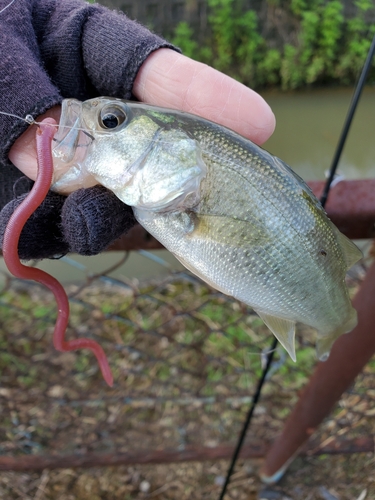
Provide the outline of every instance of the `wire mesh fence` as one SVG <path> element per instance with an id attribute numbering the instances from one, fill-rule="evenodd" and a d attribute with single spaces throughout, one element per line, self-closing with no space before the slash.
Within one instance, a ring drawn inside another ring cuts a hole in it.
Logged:
<path id="1" fill-rule="evenodd" d="M 40 285 L 11 278 L 5 271 L 0 298 L 0 367 L 1 373 L 0 410 L 3 417 L 0 426 L 0 469 L 5 470 L 41 470 L 45 468 L 123 464 L 153 464 L 211 460 L 230 457 L 272 340 L 269 330 L 250 308 L 216 291 L 185 271 L 170 271 L 158 278 L 140 281 L 128 278 L 116 270 L 128 257 L 117 253 L 118 263 L 106 271 L 94 274 L 72 259 L 66 257 L 64 265 L 80 267 L 86 278 L 67 287 L 71 306 L 71 314 L 68 337 L 85 336 L 99 341 L 108 356 L 115 380 L 114 388 L 106 387 L 94 358 L 89 352 L 58 353 L 53 350 L 51 339 L 56 311 L 52 296 Z M 298 392 L 307 381 L 316 362 L 314 333 L 300 325 L 297 335 L 297 363 L 292 362 L 282 348 L 278 349 L 243 450 L 243 457 L 262 457 L 268 444 L 281 429 L 285 418 L 297 400 Z M 374 448 L 375 414 L 375 359 L 367 366 L 308 445 L 307 454 L 371 452 Z M 215 472 L 207 475 L 207 492 L 193 493 L 198 478 L 188 472 L 184 477 L 185 498 L 215 498 Z M 365 271 L 364 267 L 356 267 L 350 279 L 352 293 L 358 287 Z M 107 496 L 98 498 L 143 498 L 139 480 L 135 496 Z M 177 498 L 176 493 L 160 492 L 160 498 Z M 143 253 L 143 259 L 148 260 L 151 254 Z M 243 474 L 242 481 L 252 476 Z M 237 486 L 235 479 L 230 494 Z"/>

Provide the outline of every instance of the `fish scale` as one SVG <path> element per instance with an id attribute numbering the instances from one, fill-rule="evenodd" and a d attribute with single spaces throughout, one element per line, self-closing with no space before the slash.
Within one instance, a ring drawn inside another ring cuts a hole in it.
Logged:
<path id="1" fill-rule="evenodd" d="M 273 209 L 273 203 L 268 210 L 263 210 L 263 221 L 258 219 L 260 224 L 265 224 L 273 230 L 278 222 L 279 230 L 283 229 L 282 224 L 284 219 L 277 217 L 277 213 Z M 272 253 L 272 255 L 267 260 L 273 262 L 277 262 L 280 258 L 278 247 L 276 244 L 267 249 L 266 247 L 262 248 L 261 252 L 265 255 Z M 232 179 L 232 186 L 227 188 L 227 199 L 232 199 L 236 194 L 238 186 L 233 182 L 233 176 Z M 295 263 L 294 259 L 298 256 L 295 255 L 293 241 L 288 250 L 293 268 L 295 268 Z M 237 217 L 249 220 L 247 216 L 248 208 L 241 205 L 238 205 L 242 212 L 239 214 L 235 213 Z M 258 266 L 260 266 L 258 270 L 254 270 L 255 273 L 260 271 L 262 269 L 261 264 L 260 256 L 258 253 Z M 291 229 L 289 225 L 284 224 L 285 231 L 283 236 L 287 237 L 286 232 Z M 216 177 L 220 166 L 212 167 Z M 221 208 L 222 213 L 229 213 L 224 204 Z M 199 206 L 196 210 L 202 213 L 206 213 L 203 207 Z M 218 206 L 213 200 L 209 199 L 208 204 L 213 201 L 212 206 Z M 246 262 L 244 267 L 246 268 L 250 267 L 250 263 Z M 251 234 L 251 239 L 256 239 L 256 235 Z M 273 268 L 272 276 L 275 276 L 275 269 Z M 284 274 L 286 270 L 285 261 L 284 260 Z M 210 194 L 216 190 L 209 190 Z M 269 271 L 268 263 L 266 269 Z M 290 238 L 295 235 L 289 235 Z M 256 206 L 256 201 L 254 205 Z"/>
<path id="2" fill-rule="evenodd" d="M 69 116 L 69 102 L 75 109 L 80 108 L 76 127 L 86 128 L 93 140 L 87 147 L 86 155 L 75 162 L 73 153 L 73 169 L 55 185 L 55 189 L 66 189 L 73 174 L 88 175 L 111 190 L 125 203 L 132 206 L 137 220 L 190 270 L 215 288 L 242 301 L 254 308 L 295 360 L 294 334 L 296 322 L 303 322 L 318 331 L 317 352 L 321 360 L 326 357 L 335 339 L 355 326 L 357 319 L 356 312 L 351 305 L 345 281 L 346 270 L 362 256 L 356 246 L 338 231 L 328 218 L 318 201 L 303 180 L 283 162 L 238 134 L 219 125 L 186 113 L 110 98 L 98 98 L 83 103 L 73 100 L 63 101 L 63 116 Z M 110 114 L 119 120 L 115 127 L 107 130 L 102 118 Z M 56 154 L 64 148 L 64 126 L 60 127 Z"/>
<path id="3" fill-rule="evenodd" d="M 293 214 L 298 213 L 298 196 L 294 195 L 294 198 L 297 198 L 297 203 L 290 203 L 290 197 L 287 207 L 293 207 L 293 212 L 288 214 L 291 216 L 288 222 L 291 222 L 293 216 L 293 225 L 297 230 L 301 234 L 307 234 L 308 231 L 315 231 L 314 226 L 315 228 L 316 221 L 312 218 L 308 219 L 307 217 L 299 217 L 295 218 Z M 323 246 L 327 246 L 327 248 L 330 248 L 336 258 L 340 260 L 344 269 L 345 263 L 342 257 L 342 253 L 338 252 L 338 248 L 336 244 L 336 240 L 330 236 L 332 236 L 331 232 L 327 232 L 326 238 L 328 238 L 328 243 L 324 245 L 323 241 Z M 309 244 L 312 248 L 317 242 L 311 234 Z M 268 214 L 268 220 L 271 221 L 271 224 L 275 224 L 278 220 Z M 320 248 L 316 248 L 308 253 L 314 254 L 318 257 Z M 277 188 L 279 188 L 281 184 L 274 186 Z M 275 198 L 277 198 L 277 190 L 276 192 Z M 296 227 L 296 222 L 298 222 L 298 226 Z M 319 203 L 315 199 L 316 204 Z M 293 197 L 293 191 L 291 195 Z M 303 206 L 302 209 L 306 209 Z M 288 185 L 291 186 L 290 182 Z"/>

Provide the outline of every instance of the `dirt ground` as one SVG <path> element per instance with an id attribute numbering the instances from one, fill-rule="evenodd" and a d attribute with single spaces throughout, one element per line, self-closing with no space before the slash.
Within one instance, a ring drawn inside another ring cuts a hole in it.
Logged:
<path id="1" fill-rule="evenodd" d="M 4 472 L 0 474 L 0 497 L 6 499 L 61 500 L 103 500 L 158 499 L 178 500 L 193 499 L 218 499 L 222 482 L 228 466 L 228 462 L 220 461 L 216 463 L 192 463 L 150 466 L 116 467 L 81 469 L 66 469 L 29 474 L 24 473 Z M 298 458 L 279 485 L 271 487 L 263 486 L 257 477 L 259 462 L 248 460 L 239 462 L 231 482 L 226 499 L 249 500 L 336 500 L 375 499 L 375 477 L 373 473 L 375 464 L 373 454 L 357 454 L 349 456 L 327 456 L 311 458 Z"/>
<path id="2" fill-rule="evenodd" d="M 68 336 L 91 336 L 102 344 L 114 373 L 115 383 L 113 388 L 106 387 L 90 352 L 56 353 L 51 344 L 55 311 L 51 296 L 38 286 L 13 280 L 8 281 L 0 295 L 0 412 L 0 455 L 7 457 L 108 453 L 162 449 L 182 450 L 187 446 L 217 447 L 222 443 L 235 443 L 241 429 L 271 338 L 263 323 L 247 308 L 221 295 L 187 275 L 181 273 L 158 282 L 144 284 L 90 279 L 82 285 L 69 287 L 72 311 Z M 58 469 L 35 472 L 0 471 L 0 498 L 30 500 L 212 499 L 218 499 L 229 463 L 226 459 L 213 462 L 190 462 L 170 464 Z M 258 473 L 261 459 L 239 460 L 225 499 L 252 500 L 363 500 L 375 499 L 375 458 L 373 453 L 307 456 L 296 459 L 278 486 L 267 487 L 259 482 Z M 316 363 L 313 333 L 302 327 L 298 331 L 297 364 L 290 361 L 281 348 L 277 350 L 272 370 L 247 437 L 247 442 L 270 442 L 277 435 Z M 347 440 L 375 435 L 375 360 L 372 360 L 313 438 L 318 445 L 328 439 Z"/>

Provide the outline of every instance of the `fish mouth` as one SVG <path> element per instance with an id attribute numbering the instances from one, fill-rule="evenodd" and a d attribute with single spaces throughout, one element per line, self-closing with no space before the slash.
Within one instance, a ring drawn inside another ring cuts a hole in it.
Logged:
<path id="1" fill-rule="evenodd" d="M 91 145 L 94 140 L 93 136 L 83 117 L 82 108 L 82 102 L 78 100 L 70 98 L 62 101 L 61 115 L 58 128 L 54 138 L 54 145 L 52 149 L 54 168 L 54 172 L 52 185 L 52 189 L 66 195 L 79 187 L 89 187 L 82 184 L 84 179 L 88 177 L 84 175 L 84 163 Z M 91 181 L 90 185 L 96 184 Z"/>
<path id="2" fill-rule="evenodd" d="M 55 145 L 52 150 L 54 157 L 59 159 L 63 163 L 68 164 L 72 163 L 75 157 L 81 153 L 87 153 L 87 148 L 93 142 L 93 137 L 89 132 L 87 126 L 84 122 L 82 115 L 82 102 L 75 99 L 63 99 L 62 104 L 61 115 L 57 132 L 54 138 Z"/>

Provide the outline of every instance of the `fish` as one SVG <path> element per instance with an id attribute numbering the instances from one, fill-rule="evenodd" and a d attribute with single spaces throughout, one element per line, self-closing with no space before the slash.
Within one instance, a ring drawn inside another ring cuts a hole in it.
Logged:
<path id="1" fill-rule="evenodd" d="M 189 270 L 214 288 L 250 306 L 260 317 L 295 361 L 295 323 L 308 325 L 317 331 L 316 349 L 319 360 L 327 359 L 333 343 L 339 336 L 352 330 L 357 325 L 357 314 L 351 303 L 345 280 L 346 271 L 362 257 L 360 250 L 335 227 L 306 183 L 284 162 L 235 132 L 218 124 L 188 113 L 109 97 L 101 97 L 82 102 L 72 99 L 64 99 L 62 107 L 62 115 L 53 150 L 55 173 L 53 189 L 66 194 L 79 187 L 102 184 L 133 209 L 136 220 Z"/>

